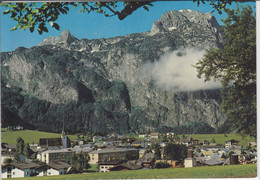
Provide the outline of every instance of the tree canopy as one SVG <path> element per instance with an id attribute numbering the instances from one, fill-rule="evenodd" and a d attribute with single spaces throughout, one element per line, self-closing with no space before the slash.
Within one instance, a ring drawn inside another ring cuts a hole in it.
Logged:
<path id="1" fill-rule="evenodd" d="M 237 10 L 226 10 L 228 14 L 227 19 L 223 20 L 224 24 L 222 28 L 223 32 L 224 44 L 223 50 L 219 48 L 208 50 L 204 58 L 199 61 L 196 66 L 200 78 L 204 77 L 206 82 L 211 79 L 220 80 L 222 84 L 224 97 L 222 105 L 223 112 L 227 115 L 228 121 L 232 128 L 242 135 L 248 135 L 256 137 L 256 18 L 250 5 L 246 7 L 242 7 L 242 11 L 238 6 Z"/>
<path id="2" fill-rule="evenodd" d="M 24 149 L 25 145 L 24 140 L 20 137 L 19 136 L 16 140 L 17 144 L 16 142 L 16 153 L 19 154 L 24 154 Z"/>
<path id="3" fill-rule="evenodd" d="M 74 153 L 69 156 L 67 160 L 67 164 L 68 162 L 71 166 L 72 164 L 72 172 L 77 173 L 82 173 L 88 171 L 86 170 L 90 168 L 89 162 L 88 164 L 89 160 L 89 158 L 88 153 L 84 152 L 82 152 L 78 154 Z"/>
<path id="4" fill-rule="evenodd" d="M 179 144 L 168 143 L 164 148 L 164 158 L 167 160 L 177 160 L 182 161 L 186 158 L 187 154 L 187 147 L 185 145 Z"/>
<path id="5" fill-rule="evenodd" d="M 46 2 L 39 4 L 34 2 L 22 3 L 1 3 L 0 5 L 6 7 L 7 10 L 4 11 L 3 14 L 10 14 L 10 18 L 18 22 L 11 30 L 12 31 L 18 29 L 18 28 L 24 30 L 29 28 L 30 32 L 33 32 L 36 28 L 40 35 L 44 32 L 48 32 L 47 24 L 49 23 L 50 26 L 58 30 L 60 29 L 60 26 L 55 22 L 61 14 L 67 14 L 71 7 L 78 8 L 80 13 L 87 13 L 94 12 L 102 14 L 107 17 L 117 16 L 119 20 L 123 20 L 130 15 L 139 8 L 143 8 L 149 12 L 149 7 L 153 6 L 152 2 L 155 2 L 152 0 L 145 1 L 122 1 L 100 2 Z M 194 3 L 197 3 L 197 5 L 208 3 L 213 7 L 213 11 L 216 10 L 221 14 L 224 9 L 234 1 L 232 0 L 217 0 L 219 1 L 211 0 L 193 0 Z M 237 2 L 245 2 L 254 1 L 256 0 L 234 0 Z"/>

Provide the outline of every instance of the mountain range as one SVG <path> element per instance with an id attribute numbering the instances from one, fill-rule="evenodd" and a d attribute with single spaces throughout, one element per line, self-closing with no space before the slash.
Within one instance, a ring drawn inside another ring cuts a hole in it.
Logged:
<path id="1" fill-rule="evenodd" d="M 90 132 L 100 134 L 115 132 L 121 133 L 157 131 L 164 132 L 192 126 L 203 127 L 211 132 L 223 126 L 226 119 L 225 115 L 221 114 L 220 107 L 222 100 L 220 86 L 215 82 L 205 86 L 198 83 L 194 74 L 189 71 L 193 68 L 189 62 L 194 62 L 203 57 L 206 49 L 222 47 L 223 41 L 221 37 L 220 26 L 212 14 L 189 10 L 182 10 L 178 11 L 170 11 L 163 14 L 161 18 L 153 23 L 150 31 L 103 39 L 77 39 L 68 31 L 63 31 L 59 37 L 48 37 L 39 44 L 31 48 L 18 47 L 14 52 L 5 52 L 1 53 L 2 81 L 2 126 L 20 124 L 30 128 L 35 128 L 46 131 L 61 132 L 63 121 L 67 132 Z M 191 133 L 197 133 L 193 128 Z M 192 74 L 192 78 L 185 75 Z"/>

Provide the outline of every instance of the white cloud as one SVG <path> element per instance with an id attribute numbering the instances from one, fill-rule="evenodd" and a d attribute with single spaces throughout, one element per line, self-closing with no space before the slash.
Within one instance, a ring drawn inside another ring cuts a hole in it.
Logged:
<path id="1" fill-rule="evenodd" d="M 194 48 L 187 48 L 185 49 L 177 50 L 170 53 L 167 53 L 161 56 L 160 60 L 153 63 L 146 63 L 143 67 L 142 71 L 142 75 L 150 79 L 154 80 L 154 84 L 159 88 L 166 90 L 192 91 L 195 90 L 210 89 L 221 88 L 221 83 L 212 81 L 205 82 L 201 79 L 197 78 L 197 73 L 196 68 L 191 65 L 197 64 L 198 60 L 202 58 L 205 51 Z"/>

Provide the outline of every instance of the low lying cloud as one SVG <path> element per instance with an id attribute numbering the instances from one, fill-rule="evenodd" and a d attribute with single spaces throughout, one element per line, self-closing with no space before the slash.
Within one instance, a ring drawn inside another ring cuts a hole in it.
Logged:
<path id="1" fill-rule="evenodd" d="M 221 86 L 220 82 L 208 81 L 210 82 L 205 82 L 197 77 L 197 72 L 196 68 L 191 65 L 196 65 L 197 61 L 202 58 L 205 51 L 194 48 L 187 48 L 185 49 L 177 50 L 170 53 L 167 53 L 162 56 L 159 61 L 152 63 L 148 63 L 144 64 L 142 71 L 143 77 L 148 80 L 149 79 L 154 81 L 154 85 L 159 88 L 170 91 L 171 90 L 186 91 L 190 91 L 206 89 L 211 89 L 220 88 Z"/>

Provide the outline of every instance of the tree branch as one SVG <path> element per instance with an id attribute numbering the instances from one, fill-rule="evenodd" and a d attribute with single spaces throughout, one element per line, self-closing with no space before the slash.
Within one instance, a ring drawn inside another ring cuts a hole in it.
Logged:
<path id="1" fill-rule="evenodd" d="M 142 2 L 129 2 L 122 11 L 118 13 L 118 18 L 121 20 L 125 19 L 127 16 L 132 14 L 132 12 L 141 7 L 145 5 L 147 5 L 155 1 L 146 1 Z"/>

